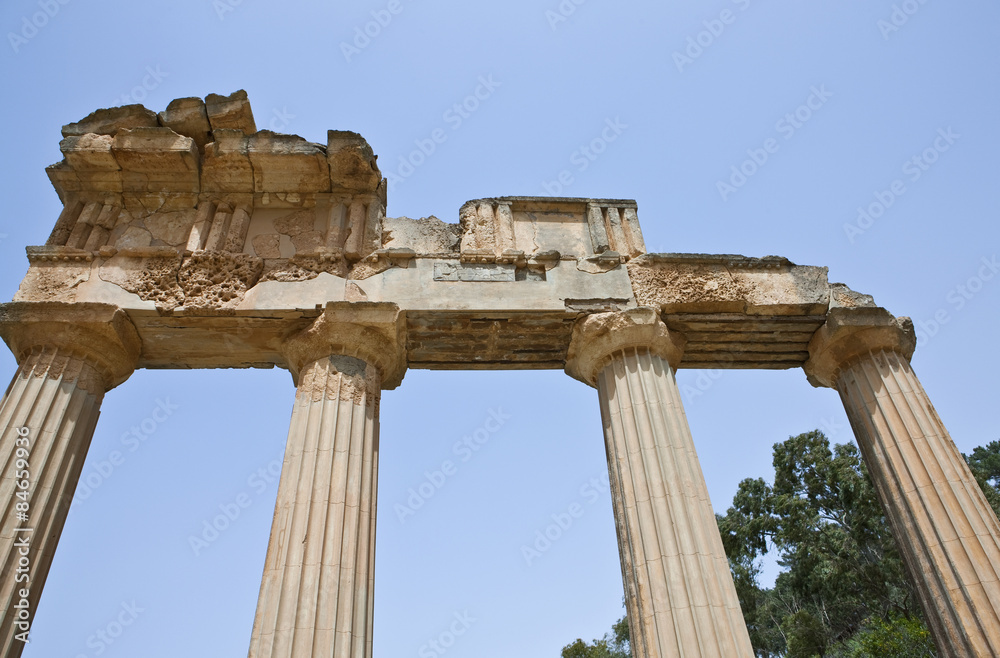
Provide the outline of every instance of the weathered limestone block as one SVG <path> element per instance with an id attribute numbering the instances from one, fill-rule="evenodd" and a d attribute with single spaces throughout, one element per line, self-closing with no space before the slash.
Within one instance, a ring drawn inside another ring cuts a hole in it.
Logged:
<path id="1" fill-rule="evenodd" d="M 234 308 L 239 305 L 246 293 L 259 280 L 263 267 L 263 260 L 246 254 L 201 251 L 184 258 L 176 278 L 184 296 L 182 304 L 186 308 L 202 308 L 223 309 Z"/>
<path id="2" fill-rule="evenodd" d="M 212 130 L 237 130 L 249 135 L 257 132 L 256 126 L 249 101 L 245 90 L 239 90 L 227 96 L 215 94 L 209 94 L 205 99 L 205 108 Z"/>
<path id="3" fill-rule="evenodd" d="M 112 153 L 122 169 L 123 191 L 130 193 L 160 192 L 168 190 L 175 193 L 198 193 L 200 189 L 200 158 L 197 146 L 192 138 L 180 135 L 167 127 L 124 129 L 115 134 L 112 145 Z"/>
<path id="4" fill-rule="evenodd" d="M 459 211 L 460 225 L 462 229 L 461 250 L 464 259 L 470 262 L 494 262 L 501 258 L 504 252 L 518 250 L 515 240 L 514 219 L 509 204 L 502 199 L 482 199 L 466 202 Z"/>
<path id="5" fill-rule="evenodd" d="M 753 651 L 683 407 L 673 372 L 683 351 L 685 340 L 667 329 L 655 308 L 642 307 L 628 311 L 584 316 L 575 325 L 566 365 L 566 373 L 598 389 L 606 440 L 612 496 L 622 566 L 633 655 L 639 658 L 694 656 L 718 658 L 753 657 Z"/>
<path id="6" fill-rule="evenodd" d="M 187 244 L 188 238 L 196 219 L 197 212 L 194 208 L 182 211 L 154 213 L 141 220 L 143 226 L 150 234 L 155 246 L 171 246 L 183 250 Z"/>
<path id="7" fill-rule="evenodd" d="M 77 198 L 66 198 L 65 204 L 47 241 L 45 246 L 58 246 L 65 245 L 78 219 L 86 204 L 81 200 Z"/>
<path id="8" fill-rule="evenodd" d="M 84 135 L 67 137 L 60 142 L 60 149 L 64 155 L 66 166 L 71 169 L 77 182 L 73 187 L 74 191 L 87 191 L 93 193 L 122 193 L 122 179 L 121 168 L 112 151 L 113 137 L 90 133 Z M 69 175 L 62 176 L 63 167 L 54 166 L 50 168 L 50 176 L 59 191 L 61 182 L 71 182 Z M 71 190 L 67 189 L 61 193 L 66 193 Z"/>
<path id="9" fill-rule="evenodd" d="M 71 230 L 66 242 L 65 246 L 77 249 L 84 249 L 87 243 L 97 221 L 103 211 L 104 205 L 98 202 L 86 203 Z"/>
<path id="10" fill-rule="evenodd" d="M 152 233 L 143 226 L 123 225 L 120 231 L 111 235 L 110 243 L 117 249 L 122 250 L 133 250 L 151 246 L 153 238 Z"/>
<path id="11" fill-rule="evenodd" d="M 214 141 L 206 145 L 202 167 L 202 191 L 212 193 L 232 193 L 254 191 L 254 173 L 249 157 L 248 139 L 241 131 L 229 129 L 214 129 L 213 133 Z"/>
<path id="12" fill-rule="evenodd" d="M 343 255 L 337 252 L 328 252 L 311 254 L 298 254 L 288 259 L 270 259 L 265 262 L 265 268 L 261 280 L 266 281 L 293 282 L 310 280 L 325 272 L 342 278 L 348 276 L 349 266 Z"/>
<path id="13" fill-rule="evenodd" d="M 158 126 L 158 119 L 155 113 L 138 104 L 132 104 L 123 106 L 97 110 L 78 122 L 69 124 L 62 127 L 63 137 L 82 136 L 90 133 L 113 136 L 121 129 L 149 128 Z"/>
<path id="14" fill-rule="evenodd" d="M 830 283 L 830 308 L 843 308 L 876 307 L 873 296 L 854 291 L 844 284 L 840 283 Z"/>
<path id="15" fill-rule="evenodd" d="M 931 631 L 941 656 L 972 657 L 1000 655 L 1000 524 L 909 364 L 916 340 L 910 318 L 895 318 L 882 308 L 835 308 L 810 344 L 811 357 L 804 367 L 811 384 L 838 389 L 882 506 L 916 588 Z"/>
<path id="16" fill-rule="evenodd" d="M 213 141 L 212 130 L 207 113 L 205 102 L 198 97 L 176 99 L 170 102 L 165 110 L 158 115 L 159 121 L 161 125 L 192 139 L 202 152 L 206 144 Z"/>
<path id="17" fill-rule="evenodd" d="M 311 209 L 306 209 L 291 212 L 285 215 L 275 218 L 273 222 L 274 229 L 279 233 L 292 237 L 314 230 L 316 222 L 316 212 Z"/>
<path id="18" fill-rule="evenodd" d="M 280 235 L 276 233 L 271 234 L 259 234 L 253 238 L 252 244 L 255 255 L 264 259 L 276 259 L 281 257 L 280 248 Z"/>
<path id="19" fill-rule="evenodd" d="M 77 298 L 77 288 L 90 279 L 92 266 L 92 256 L 88 253 L 77 253 L 71 257 L 69 249 L 62 248 L 57 251 L 43 247 L 28 247 L 28 255 L 31 265 L 14 297 L 14 301 L 46 301 L 75 302 Z"/>
<path id="20" fill-rule="evenodd" d="M 808 315 L 825 313 L 829 302 L 829 289 L 826 268 L 795 265 L 783 258 L 771 257 L 760 259 L 726 255 L 684 254 L 648 254 L 630 261 L 628 268 L 638 305 L 658 307 L 664 313 L 744 313 L 750 315 Z"/>
<path id="21" fill-rule="evenodd" d="M 264 130 L 248 138 L 247 147 L 254 174 L 254 191 L 272 193 L 284 192 L 321 193 L 330 191 L 330 181 L 329 166 L 324 148 L 318 144 L 311 143 L 298 136 L 280 134 Z"/>
<path id="22" fill-rule="evenodd" d="M 98 272 L 103 281 L 117 285 L 127 291 L 135 294 L 144 300 L 154 302 L 158 308 L 168 310 L 184 304 L 184 293 L 178 282 L 182 255 L 171 248 L 158 248 L 153 247 L 142 250 L 125 251 L 120 249 L 117 254 L 100 265 Z"/>
<path id="23" fill-rule="evenodd" d="M 637 208 L 635 202 L 625 202 L 591 201 L 587 207 L 587 217 L 594 253 L 601 254 L 607 251 L 613 251 L 622 254 L 628 259 L 645 253 L 645 246 L 637 216 Z"/>
<path id="24" fill-rule="evenodd" d="M 331 182 L 333 191 L 350 193 L 363 192 L 376 192 L 382 181 L 382 176 L 377 164 L 377 157 L 368 143 L 361 135 L 348 131 L 329 130 L 328 132 L 327 155 Z"/>
<path id="25" fill-rule="evenodd" d="M 461 227 L 456 224 L 448 224 L 434 216 L 418 219 L 386 217 L 382 222 L 383 230 L 383 248 L 411 248 L 415 253 L 425 255 L 439 254 L 444 255 L 453 255 L 457 253 L 461 238 Z"/>

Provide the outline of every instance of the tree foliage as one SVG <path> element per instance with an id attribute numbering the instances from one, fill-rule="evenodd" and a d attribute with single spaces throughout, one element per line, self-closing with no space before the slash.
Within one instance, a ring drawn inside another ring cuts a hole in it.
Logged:
<path id="1" fill-rule="evenodd" d="M 798 435 L 773 446 L 774 484 L 753 478 L 741 482 L 731 508 L 718 521 L 753 644 L 759 656 L 804 657 L 842 655 L 845 642 L 862 629 L 869 619 L 921 619 L 918 604 L 857 447 L 849 444 L 832 446 L 820 431 Z M 760 588 L 757 578 L 761 557 L 775 550 L 784 569 L 771 589 Z"/>
<path id="2" fill-rule="evenodd" d="M 562 658 L 631 658 L 631 654 L 629 642 L 629 631 L 627 618 L 623 617 L 613 625 L 611 632 L 606 634 L 602 639 L 596 639 L 591 643 L 585 643 L 582 639 L 578 639 L 573 643 L 563 648 L 561 654 Z"/>
<path id="3" fill-rule="evenodd" d="M 995 514 L 1000 518 L 1000 441 L 993 441 L 985 446 L 976 447 L 971 456 L 963 455 L 968 463 L 972 472 L 984 493 Z"/>
<path id="4" fill-rule="evenodd" d="M 820 431 L 812 431 L 773 445 L 774 484 L 759 478 L 742 480 L 726 514 L 716 516 L 753 647 L 760 658 L 935 658 L 935 647 L 923 619 L 919 603 L 857 447 L 851 444 L 832 445 Z M 1000 441 L 994 441 L 964 456 L 991 506 L 1000 517 Z M 588 644 L 579 639 L 562 650 L 562 658 L 630 658 L 627 620 L 623 618 L 602 638 Z M 758 578 L 763 556 L 775 552 L 782 570 L 772 588 L 761 588 Z"/>

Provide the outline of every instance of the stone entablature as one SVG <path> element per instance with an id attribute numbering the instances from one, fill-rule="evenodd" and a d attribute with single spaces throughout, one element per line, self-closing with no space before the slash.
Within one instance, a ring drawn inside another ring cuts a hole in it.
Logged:
<path id="1" fill-rule="evenodd" d="M 405 318 L 410 367 L 447 368 L 563 368 L 573 321 L 582 313 L 614 311 L 644 306 L 658 309 L 670 329 L 685 333 L 689 343 L 679 367 L 799 367 L 808 357 L 808 341 L 832 307 L 875 307 L 872 299 L 827 281 L 827 268 L 796 265 L 783 258 L 693 254 L 646 254 L 634 200 L 503 196 L 465 202 L 452 224 L 436 218 L 385 217 L 386 190 L 372 149 L 359 134 L 330 130 L 326 146 L 256 128 L 244 91 L 225 96 L 179 99 L 157 114 L 138 105 L 102 110 L 63 128 L 63 161 L 47 169 L 65 207 L 47 244 L 26 249 L 30 266 L 15 301 L 114 304 L 128 313 L 144 340 L 141 367 L 289 366 L 278 347 L 284 337 L 301 329 L 328 303 L 365 301 L 397 304 Z"/>

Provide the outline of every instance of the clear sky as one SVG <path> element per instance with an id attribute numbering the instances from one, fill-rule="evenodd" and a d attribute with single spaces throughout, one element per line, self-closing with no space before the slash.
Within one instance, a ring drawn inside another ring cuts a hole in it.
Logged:
<path id="1" fill-rule="evenodd" d="M 370 0 L 348 3 L 248 0 L 6 0 L 0 7 L 3 125 L 0 232 L 0 299 L 11 299 L 27 267 L 23 246 L 43 244 L 61 208 L 43 168 L 59 160 L 60 127 L 100 107 L 137 101 L 158 112 L 173 98 L 247 90 L 259 125 L 326 144 L 326 129 L 358 130 L 373 145 L 384 175 L 395 174 L 387 214 L 457 221 L 462 202 L 484 196 L 529 195 L 635 198 L 649 251 L 782 255 L 799 264 L 829 266 L 831 280 L 844 282 L 924 328 L 913 366 L 962 451 L 997 438 L 1000 296 L 998 229 L 1000 6 L 985 0 L 876 0 L 840 2 L 529 0 L 477 3 L 448 0 Z M 446 652 L 449 657 L 553 658 L 571 640 L 599 636 L 622 614 L 622 585 L 609 497 L 599 480 L 607 474 L 596 392 L 559 372 L 409 372 L 400 388 L 383 396 L 376 579 L 375 657 L 441 656 L 426 645 L 462 616 L 464 632 Z M 293 398 L 291 377 L 277 371 L 141 371 L 107 396 L 83 475 L 98 486 L 74 503 L 37 615 L 26 658 L 242 656 L 247 650 L 277 488 L 267 469 L 280 462 Z M 679 372 L 689 420 L 716 510 L 724 512 L 741 478 L 770 475 L 771 444 L 818 426 L 840 443 L 853 439 L 836 392 L 815 389 L 796 371 Z M 574 502 L 586 513 L 530 565 L 521 549 Z M 190 538 L 241 493 L 253 501 L 228 528 L 195 554 Z M 458 469 L 414 515 L 401 520 L 395 510 L 446 459 Z M 483 426 L 493 412 L 505 420 L 483 449 L 472 455 L 455 454 L 454 444 Z M 436 128 L 448 136 L 419 167 L 400 164 Z M 483 101 L 464 117 L 453 110 L 483 82 Z M 120 617 L 133 622 L 109 645 L 98 639 Z M 0 381 L 16 372 L 10 352 L 0 349 Z M 171 411 L 162 424 L 151 420 L 158 405 Z M 125 457 L 119 467 L 103 464 L 115 450 Z"/>

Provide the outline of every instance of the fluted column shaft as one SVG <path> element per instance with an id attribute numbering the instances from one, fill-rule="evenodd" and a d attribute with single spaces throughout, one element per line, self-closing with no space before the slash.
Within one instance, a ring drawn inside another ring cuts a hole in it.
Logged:
<path id="1" fill-rule="evenodd" d="M 250 658 L 306 658 L 310 657 L 369 658 L 372 654 L 372 628 L 380 379 L 376 368 L 354 357 L 330 356 L 311 363 L 300 373 L 253 632 Z"/>
<path id="2" fill-rule="evenodd" d="M 680 360 L 685 340 L 666 328 L 655 309 L 642 307 L 624 312 L 593 314 L 576 323 L 567 360 L 567 373 L 598 388 L 604 431 L 631 638 L 632 655 L 637 658 L 750 658 L 754 655 L 705 481 L 676 384 L 674 366 Z"/>
<path id="3" fill-rule="evenodd" d="M 890 350 L 868 353 L 840 370 L 836 383 L 872 479 L 921 600 L 925 615 L 943 657 L 1000 657 L 1000 525 L 966 463 L 934 409 L 905 356 Z"/>
<path id="4" fill-rule="evenodd" d="M 25 634 L 34 616 L 91 442 L 105 393 L 127 379 L 140 361 L 141 339 L 125 313 L 113 305 L 89 303 L 71 304 L 40 302 L 18 302 L 0 305 L 0 334 L 18 360 L 19 368 L 0 403 L 0 508 L 4 513 L 0 521 L 0 604 L 4 611 L 0 627 L 0 654 L 5 658 L 18 658 L 24 647 Z"/>
<path id="5" fill-rule="evenodd" d="M 644 349 L 629 349 L 616 354 L 597 379 L 603 420 L 629 618 L 638 622 L 632 625 L 632 653 L 637 658 L 753 656 L 753 652 L 703 476 L 672 369 L 666 361 Z"/>
<path id="6" fill-rule="evenodd" d="M 0 425 L 3 429 L 0 458 L 3 470 L 0 482 L 0 507 L 3 511 L 0 539 L 0 559 L 3 565 L 0 580 L 0 604 L 4 611 L 0 632 L 0 656 L 19 657 L 24 645 L 24 634 L 32 620 L 60 537 L 95 428 L 104 391 L 103 382 L 94 367 L 78 356 L 54 349 L 36 351 L 22 362 L 0 405 Z"/>

